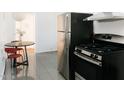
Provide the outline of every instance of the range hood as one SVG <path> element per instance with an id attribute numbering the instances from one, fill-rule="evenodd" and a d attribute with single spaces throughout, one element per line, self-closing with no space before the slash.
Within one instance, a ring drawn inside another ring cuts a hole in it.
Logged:
<path id="1" fill-rule="evenodd" d="M 98 13 L 86 18 L 87 19 L 82 20 L 85 21 L 95 21 L 108 22 L 122 20 L 124 20 L 124 13 L 114 12 L 101 12 L 103 13 Z"/>

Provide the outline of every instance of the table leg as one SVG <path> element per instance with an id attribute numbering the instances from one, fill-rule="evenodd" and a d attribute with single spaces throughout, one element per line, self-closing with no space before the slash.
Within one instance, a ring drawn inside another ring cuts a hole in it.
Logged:
<path id="1" fill-rule="evenodd" d="M 25 45 L 24 49 L 25 47 L 25 59 L 26 57 L 25 62 L 27 62 L 27 66 L 28 64 L 28 58 L 27 49 Z"/>
<path id="2" fill-rule="evenodd" d="M 16 59 L 14 59 L 13 66 L 14 67 L 16 67 Z"/>
<path id="3" fill-rule="evenodd" d="M 16 60 L 17 62 L 16 58 L 14 58 L 13 63 L 13 67 L 16 67 Z M 15 48 L 17 48 L 16 46 Z M 15 52 L 15 54 L 16 54 L 16 53 Z"/>

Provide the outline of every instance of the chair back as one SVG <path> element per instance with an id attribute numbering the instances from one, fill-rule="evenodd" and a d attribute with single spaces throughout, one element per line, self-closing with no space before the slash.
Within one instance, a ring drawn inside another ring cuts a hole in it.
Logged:
<path id="1" fill-rule="evenodd" d="M 17 51 L 17 49 L 13 48 L 5 48 L 5 52 L 8 53 L 16 53 Z"/>

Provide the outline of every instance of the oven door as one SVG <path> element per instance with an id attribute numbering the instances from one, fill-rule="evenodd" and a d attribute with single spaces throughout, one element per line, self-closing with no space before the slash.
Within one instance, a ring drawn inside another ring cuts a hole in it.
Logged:
<path id="1" fill-rule="evenodd" d="M 81 79 L 80 77 L 82 76 L 82 78 L 86 79 L 87 80 L 102 80 L 102 66 L 99 65 L 91 62 L 89 62 L 90 60 L 88 62 L 88 59 L 87 61 L 85 57 L 84 60 L 82 56 L 82 59 L 79 55 L 78 57 L 75 53 L 76 57 L 75 55 L 75 71 L 76 75 L 75 73 L 76 77 L 80 76 L 79 78 Z"/>

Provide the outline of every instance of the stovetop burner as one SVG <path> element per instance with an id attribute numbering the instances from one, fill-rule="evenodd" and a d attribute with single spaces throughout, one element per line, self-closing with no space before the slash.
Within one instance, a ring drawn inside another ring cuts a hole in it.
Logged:
<path id="1" fill-rule="evenodd" d="M 107 54 L 107 55 L 112 53 L 116 51 L 119 51 L 124 50 L 124 48 L 120 46 L 109 43 L 110 44 L 106 43 L 102 43 L 98 42 L 96 43 L 97 42 L 93 43 L 87 43 L 86 45 L 86 43 L 79 46 L 77 46 L 76 45 L 74 54 L 86 60 L 87 59 L 88 61 L 89 59 L 91 63 L 92 62 L 96 64 L 103 61 L 103 56 Z M 94 61 L 95 59 L 95 63 Z"/>
<path id="2" fill-rule="evenodd" d="M 89 50 L 93 52 L 96 52 L 101 54 L 102 53 L 106 53 L 118 50 L 122 49 L 119 47 L 108 44 L 94 43 L 87 43 L 89 44 L 84 44 L 80 45 L 80 48 L 87 50 Z"/>

